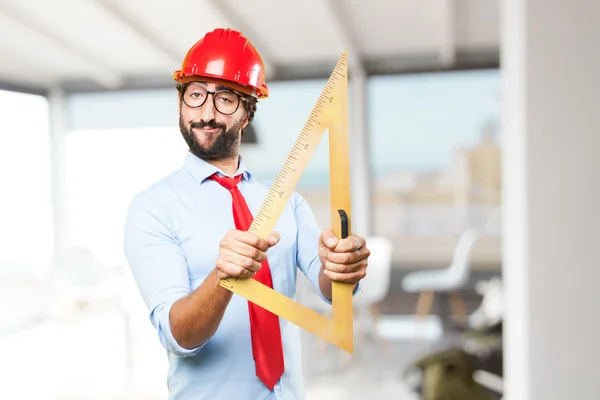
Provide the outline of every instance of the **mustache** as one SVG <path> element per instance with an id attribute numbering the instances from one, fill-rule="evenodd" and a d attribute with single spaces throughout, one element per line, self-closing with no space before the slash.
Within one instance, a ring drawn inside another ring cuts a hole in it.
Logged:
<path id="1" fill-rule="evenodd" d="M 208 128 L 213 129 L 220 128 L 225 129 L 226 127 L 224 124 L 218 123 L 214 119 L 207 122 L 205 121 L 195 122 L 191 122 L 190 125 L 191 128 L 198 128 L 200 129 L 208 127 Z"/>

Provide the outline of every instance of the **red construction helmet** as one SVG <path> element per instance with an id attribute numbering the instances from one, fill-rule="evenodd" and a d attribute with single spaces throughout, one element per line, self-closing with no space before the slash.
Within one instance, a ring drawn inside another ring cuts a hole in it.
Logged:
<path id="1" fill-rule="evenodd" d="M 241 91 L 259 98 L 266 98 L 269 94 L 268 88 L 265 82 L 265 68 L 262 59 L 257 51 L 248 40 L 240 32 L 229 29 L 217 29 L 208 33 L 201 39 L 193 45 L 186 55 L 181 70 L 174 71 L 173 78 L 178 82 L 184 81 L 190 76 L 211 78 L 233 83 L 234 88 L 245 89 Z"/>

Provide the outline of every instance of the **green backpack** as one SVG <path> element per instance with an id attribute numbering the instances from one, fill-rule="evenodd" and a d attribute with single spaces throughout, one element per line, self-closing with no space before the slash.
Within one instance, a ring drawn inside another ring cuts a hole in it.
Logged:
<path id="1" fill-rule="evenodd" d="M 422 400 L 494 400 L 493 395 L 485 388 L 474 380 L 473 377 L 475 370 L 469 357 L 463 350 L 457 349 L 443 351 L 424 357 L 413 364 L 412 367 L 421 370 L 421 382 Z"/>

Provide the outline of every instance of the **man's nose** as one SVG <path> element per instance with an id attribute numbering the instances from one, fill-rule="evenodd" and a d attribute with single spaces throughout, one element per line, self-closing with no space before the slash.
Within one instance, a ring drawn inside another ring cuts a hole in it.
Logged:
<path id="1" fill-rule="evenodd" d="M 201 120 L 208 121 L 210 121 L 214 119 L 216 112 L 213 100 L 213 95 L 209 93 L 205 102 L 200 108 L 200 116 Z"/>

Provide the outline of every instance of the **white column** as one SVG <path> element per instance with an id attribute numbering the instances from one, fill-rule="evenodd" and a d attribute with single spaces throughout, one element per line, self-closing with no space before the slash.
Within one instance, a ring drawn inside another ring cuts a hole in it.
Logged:
<path id="1" fill-rule="evenodd" d="M 370 155 L 370 138 L 367 120 L 367 78 L 362 68 L 358 66 L 351 68 L 349 74 L 349 90 L 351 91 L 349 109 L 351 168 L 352 232 L 360 236 L 365 237 L 372 234 L 372 195 Z"/>
<path id="2" fill-rule="evenodd" d="M 506 0 L 502 2 L 503 122 L 504 233 L 503 266 L 507 301 L 505 335 L 505 387 L 507 400 L 600 399 L 600 69 L 600 3 L 596 0 Z"/>
<path id="3" fill-rule="evenodd" d="M 51 90 L 48 97 L 49 107 L 49 123 L 51 163 L 51 174 L 53 217 L 54 239 L 54 249 L 57 251 L 64 247 L 67 239 L 66 187 L 65 156 L 65 138 L 68 128 L 66 96 L 63 90 L 57 87 Z"/>

